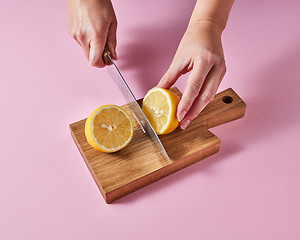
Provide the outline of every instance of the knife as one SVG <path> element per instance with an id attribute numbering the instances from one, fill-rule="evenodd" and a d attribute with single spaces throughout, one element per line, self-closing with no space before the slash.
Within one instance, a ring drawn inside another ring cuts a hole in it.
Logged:
<path id="1" fill-rule="evenodd" d="M 121 73 L 112 58 L 110 54 L 111 54 L 109 50 L 106 48 L 103 56 L 103 60 L 107 63 L 107 59 L 106 56 L 107 56 L 111 63 L 111 64 L 106 67 L 111 77 L 119 89 L 122 94 L 124 98 L 127 102 L 129 106 L 132 111 L 134 116 L 137 120 L 142 128 L 143 131 L 147 133 L 148 137 L 150 138 L 152 142 L 162 155 L 165 158 L 172 164 L 172 162 L 169 157 L 165 149 L 153 128 L 152 127 L 149 121 L 142 110 L 135 97 Z"/>

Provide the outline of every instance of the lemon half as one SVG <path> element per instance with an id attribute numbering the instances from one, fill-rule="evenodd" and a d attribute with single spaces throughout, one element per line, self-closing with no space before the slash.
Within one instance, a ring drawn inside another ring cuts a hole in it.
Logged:
<path id="1" fill-rule="evenodd" d="M 128 145 L 132 139 L 133 135 L 133 123 L 129 115 L 121 108 L 115 105 L 103 105 L 98 108 L 90 115 L 86 121 L 85 126 L 85 135 L 88 142 L 92 147 L 100 151 L 109 153 L 118 151 Z"/>
<path id="2" fill-rule="evenodd" d="M 179 126 L 179 122 L 176 116 L 176 112 L 178 103 L 179 103 L 180 99 L 175 93 L 169 90 L 161 88 L 156 87 L 148 91 L 143 100 L 142 107 L 143 111 L 147 117 L 153 128 L 158 135 L 167 134 L 175 130 Z"/>

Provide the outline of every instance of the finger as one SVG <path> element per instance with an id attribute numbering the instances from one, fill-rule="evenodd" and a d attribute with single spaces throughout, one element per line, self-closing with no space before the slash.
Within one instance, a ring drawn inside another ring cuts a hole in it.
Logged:
<path id="1" fill-rule="evenodd" d="M 194 101 L 192 106 L 180 124 L 182 129 L 185 129 L 190 122 L 196 118 L 199 114 L 207 105 L 207 104 L 213 100 L 221 81 L 225 73 L 225 71 L 221 68 L 216 67 L 214 66 L 209 73 L 203 85 L 199 94 Z"/>
<path id="2" fill-rule="evenodd" d="M 198 95 L 201 89 L 205 79 L 207 76 L 212 67 L 208 62 L 204 61 L 200 61 L 199 63 L 197 62 L 194 63 L 193 69 L 187 81 L 187 84 L 181 99 L 178 105 L 177 112 L 177 117 L 179 121 L 183 121 L 182 120 L 191 107 L 194 101 Z"/>
<path id="3" fill-rule="evenodd" d="M 82 43 L 81 44 L 82 48 L 85 55 L 88 60 L 89 60 L 90 50 L 90 44 L 91 43 L 87 42 L 88 43 L 84 42 Z"/>
<path id="4" fill-rule="evenodd" d="M 108 27 L 109 26 L 103 25 L 102 25 L 98 31 L 95 34 L 94 39 L 93 37 L 90 43 L 90 50 L 89 61 L 91 65 L 97 67 L 101 68 L 105 66 L 106 65 L 104 62 L 102 56 L 103 58 L 104 49 L 107 41 Z"/>
<path id="5" fill-rule="evenodd" d="M 74 39 L 79 43 L 83 50 L 84 54 L 89 61 L 90 44 L 88 40 L 87 39 L 86 35 L 80 32 L 76 35 L 75 35 Z"/>
<path id="6" fill-rule="evenodd" d="M 82 46 L 81 41 L 79 39 L 75 34 L 73 37 L 76 42 L 80 45 L 81 48 Z"/>
<path id="7" fill-rule="evenodd" d="M 170 66 L 166 73 L 163 76 L 157 85 L 157 87 L 166 88 L 164 89 L 169 89 L 178 79 L 182 74 L 182 68 L 181 68 L 173 61 Z"/>
<path id="8" fill-rule="evenodd" d="M 92 39 L 90 43 L 89 60 L 90 64 L 93 66 L 101 68 L 105 66 L 105 64 L 102 58 L 104 50 L 105 44 L 104 38 L 102 36 L 99 40 L 99 38 Z M 106 40 L 106 37 L 105 38 Z"/>
<path id="9" fill-rule="evenodd" d="M 117 26 L 117 22 L 113 22 L 110 26 L 108 31 L 107 40 L 107 45 L 111 53 L 112 59 L 117 60 L 116 46 L 117 42 L 116 35 Z"/>

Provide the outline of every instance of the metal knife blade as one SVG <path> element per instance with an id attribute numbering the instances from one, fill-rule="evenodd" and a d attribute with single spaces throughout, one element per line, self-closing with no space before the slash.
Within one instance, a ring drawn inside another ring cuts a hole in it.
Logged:
<path id="1" fill-rule="evenodd" d="M 135 97 L 124 78 L 119 70 L 117 66 L 111 57 L 109 51 L 105 50 L 108 57 L 112 64 L 107 66 L 108 71 L 111 77 L 119 89 L 122 94 L 124 98 L 127 102 L 135 117 L 143 129 L 148 135 L 156 147 L 162 155 L 164 157 L 171 163 L 172 163 L 166 151 L 156 133 L 152 127 L 149 121 L 142 110 L 137 101 Z"/>

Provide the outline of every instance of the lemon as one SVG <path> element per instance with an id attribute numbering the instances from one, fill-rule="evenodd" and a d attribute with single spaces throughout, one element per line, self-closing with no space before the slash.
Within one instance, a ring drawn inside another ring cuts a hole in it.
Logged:
<path id="1" fill-rule="evenodd" d="M 133 135 L 133 123 L 129 115 L 121 108 L 115 105 L 103 105 L 98 108 L 90 115 L 86 121 L 85 126 L 85 135 L 88 142 L 92 147 L 100 151 L 109 153 L 118 151 L 127 146 L 132 139 Z"/>
<path id="2" fill-rule="evenodd" d="M 176 116 L 176 112 L 178 103 L 179 103 L 180 99 L 176 94 L 169 90 L 161 88 L 156 87 L 148 91 L 143 100 L 142 107 L 143 111 L 147 117 L 153 128 L 158 135 L 167 134 L 175 130 L 179 124 L 179 122 Z"/>

